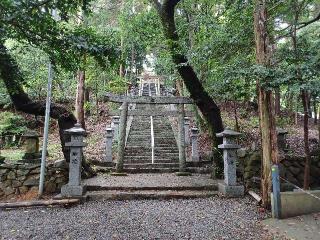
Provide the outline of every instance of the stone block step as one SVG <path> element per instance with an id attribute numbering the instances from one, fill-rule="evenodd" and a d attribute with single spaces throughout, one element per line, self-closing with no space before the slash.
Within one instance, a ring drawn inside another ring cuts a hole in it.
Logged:
<path id="1" fill-rule="evenodd" d="M 174 160 L 179 158 L 179 154 L 173 153 L 175 154 L 170 154 L 156 153 L 155 156 L 155 158 L 171 159 L 172 159 Z"/>
<path id="2" fill-rule="evenodd" d="M 178 156 L 179 154 L 178 150 L 174 152 L 169 151 L 171 152 L 167 151 L 169 152 L 157 151 L 155 151 L 154 155 L 157 156 L 167 156 L 165 157 L 170 156 Z"/>
<path id="3" fill-rule="evenodd" d="M 148 150 L 149 151 L 134 149 L 129 149 L 131 150 L 127 149 L 129 150 L 125 150 L 125 156 L 143 156 L 148 155 L 146 156 L 151 156 L 152 152 Z"/>
<path id="4" fill-rule="evenodd" d="M 177 163 L 153 163 L 155 164 L 149 163 L 134 163 L 126 164 L 125 162 L 124 166 L 125 170 L 127 168 L 144 169 L 162 168 L 178 168 L 179 166 L 179 164 Z"/>
<path id="5" fill-rule="evenodd" d="M 128 139 L 131 138 L 137 138 L 135 137 L 141 138 L 145 138 L 150 139 L 151 137 L 151 132 L 146 132 L 142 133 L 132 133 L 132 134 L 130 133 L 128 137 Z"/>
<path id="6" fill-rule="evenodd" d="M 148 160 L 140 159 L 136 159 L 132 160 L 130 159 L 126 160 L 125 158 L 124 162 L 125 160 L 125 164 L 152 164 L 151 161 L 152 163 L 151 156 Z M 166 163 L 171 164 L 177 164 L 178 162 L 178 160 L 166 159 L 160 158 L 162 159 L 155 159 L 154 162 L 156 164 L 161 164 L 163 163 L 168 164 Z"/>
<path id="7" fill-rule="evenodd" d="M 155 146 L 155 151 L 158 152 L 178 152 L 178 147 L 170 147 L 172 146 L 165 147 L 161 147 Z"/>
<path id="8" fill-rule="evenodd" d="M 125 157 L 124 158 L 129 160 L 130 159 L 138 159 L 136 160 L 141 159 L 151 159 L 151 152 L 150 155 L 125 155 Z"/>
<path id="9" fill-rule="evenodd" d="M 208 190 L 201 191 L 187 190 L 182 191 L 162 190 L 144 190 L 134 191 L 112 190 L 105 191 L 88 191 L 84 197 L 88 200 L 96 200 L 94 201 L 101 200 L 119 201 L 138 200 L 146 200 L 150 199 L 157 200 L 180 199 L 185 199 L 206 198 L 213 197 L 218 195 L 218 191 Z"/>
<path id="10" fill-rule="evenodd" d="M 121 185 L 99 184 L 95 184 L 89 183 L 89 184 L 85 186 L 88 191 L 116 191 L 114 190 L 123 191 L 189 191 L 214 191 L 218 190 L 218 184 L 216 183 L 204 184 L 196 186 L 197 185 L 187 185 L 183 184 L 179 185 L 175 184 L 176 185 L 154 185 L 156 186 L 150 185 L 130 185 L 132 186 L 125 185 Z"/>
<path id="11" fill-rule="evenodd" d="M 132 146 L 150 146 L 151 148 L 151 139 L 146 139 L 132 138 L 128 138 L 127 143 L 127 145 Z"/>

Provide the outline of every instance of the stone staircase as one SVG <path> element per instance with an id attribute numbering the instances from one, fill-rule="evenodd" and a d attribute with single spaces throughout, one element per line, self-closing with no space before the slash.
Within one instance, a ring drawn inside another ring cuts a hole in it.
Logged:
<path id="1" fill-rule="evenodd" d="M 157 116 L 153 118 L 154 144 L 154 161 L 152 162 L 151 120 L 151 116 L 135 116 L 132 122 L 125 150 L 124 169 L 128 172 L 169 172 L 177 171 L 179 166 L 178 162 L 179 160 L 179 153 L 177 143 L 173 133 L 173 130 L 169 121 L 166 117 Z M 152 96 L 156 95 L 156 85 L 153 83 L 149 84 L 143 84 L 142 96 Z M 162 106 L 141 104 L 136 106 L 136 109 L 147 111 L 158 111 L 164 108 Z"/>
<path id="2" fill-rule="evenodd" d="M 177 145 L 170 122 L 164 117 L 153 117 L 154 129 L 154 161 L 152 162 L 151 132 L 151 120 L 150 116 L 135 116 L 132 122 L 125 150 L 124 169 L 128 172 L 170 172 L 177 171 L 179 166 L 178 164 L 179 154 Z M 162 107 L 157 106 L 137 105 L 136 109 L 148 111 L 156 111 Z"/>

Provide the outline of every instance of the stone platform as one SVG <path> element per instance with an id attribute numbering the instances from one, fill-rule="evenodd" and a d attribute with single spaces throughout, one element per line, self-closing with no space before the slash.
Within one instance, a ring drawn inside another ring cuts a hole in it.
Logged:
<path id="1" fill-rule="evenodd" d="M 177 176 L 174 174 L 166 173 L 164 174 L 136 174 L 125 176 L 112 176 L 105 174 L 89 179 L 84 180 L 83 183 L 86 187 L 88 191 L 86 197 L 90 199 L 121 200 L 146 199 L 160 199 L 183 198 L 197 198 L 210 197 L 217 195 L 218 181 L 210 179 L 210 175 L 206 174 L 195 174 L 191 176 Z"/>

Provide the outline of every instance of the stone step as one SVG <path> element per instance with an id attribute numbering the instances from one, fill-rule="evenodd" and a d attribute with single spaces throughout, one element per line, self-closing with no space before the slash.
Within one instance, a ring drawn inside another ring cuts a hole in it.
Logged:
<path id="1" fill-rule="evenodd" d="M 156 152 L 155 155 L 155 157 L 160 157 L 172 159 L 176 159 L 179 158 L 179 154 L 177 153 L 166 153 Z"/>
<path id="2" fill-rule="evenodd" d="M 125 164 L 152 164 L 152 162 L 151 157 L 146 160 L 147 159 L 136 159 L 132 160 L 130 159 L 126 159 L 124 160 Z M 178 160 L 164 159 L 156 159 L 155 158 L 154 163 L 159 163 L 159 164 L 163 163 L 167 163 L 169 164 L 173 163 L 174 164 L 178 163 Z"/>
<path id="3" fill-rule="evenodd" d="M 177 143 L 176 142 L 172 143 L 171 142 L 169 143 L 164 143 L 160 142 L 156 144 L 156 148 L 161 147 L 159 148 L 167 147 L 171 148 L 169 147 L 173 147 L 177 148 Z"/>
<path id="4" fill-rule="evenodd" d="M 131 160 L 129 161 L 134 160 L 146 160 L 151 162 L 151 152 L 150 155 L 143 155 L 145 156 L 139 155 L 140 156 L 132 155 L 125 155 L 124 159 L 127 160 Z"/>
<path id="5" fill-rule="evenodd" d="M 125 162 L 124 167 L 125 168 L 133 168 L 137 169 L 141 168 L 145 169 L 160 168 L 178 168 L 179 166 L 179 164 L 177 163 L 153 163 L 155 164 L 149 163 L 134 163 L 126 164 Z"/>
<path id="6" fill-rule="evenodd" d="M 207 198 L 219 195 L 217 191 L 194 191 L 190 190 L 180 191 L 174 191 L 170 190 L 164 191 L 154 190 L 134 191 L 111 190 L 107 191 L 87 191 L 85 198 L 89 200 L 103 200 L 118 201 L 139 200 L 137 199 L 144 200 L 152 199 L 156 200 L 177 199 L 184 199 Z"/>
<path id="7" fill-rule="evenodd" d="M 166 153 L 178 154 L 179 153 L 178 149 L 170 150 L 161 150 L 155 149 L 154 153 L 157 154 L 155 153 L 159 154 L 157 153 L 161 153 L 168 154 Z"/>
<path id="8" fill-rule="evenodd" d="M 154 138 L 156 140 L 175 140 L 175 137 L 173 136 L 159 136 L 155 135 Z"/>
<path id="9" fill-rule="evenodd" d="M 128 141 L 126 145 L 128 147 L 140 147 L 138 146 L 143 147 L 148 146 L 148 147 L 150 146 L 151 148 L 151 142 L 150 140 L 148 141 L 138 141 L 140 142 L 134 141 Z"/>
<path id="10" fill-rule="evenodd" d="M 140 155 L 145 155 L 149 154 L 151 157 L 152 150 L 151 152 L 151 148 L 150 150 L 146 150 L 142 149 L 141 150 L 137 149 L 127 149 L 125 150 L 125 154 L 126 156 L 131 155 L 135 155 L 133 156 Z"/>
<path id="11" fill-rule="evenodd" d="M 151 134 L 150 133 L 148 134 L 131 134 L 130 133 L 129 138 L 151 138 Z"/>

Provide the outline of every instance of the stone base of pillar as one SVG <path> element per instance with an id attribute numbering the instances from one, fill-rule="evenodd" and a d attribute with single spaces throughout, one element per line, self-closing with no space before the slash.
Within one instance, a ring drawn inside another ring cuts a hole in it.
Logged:
<path id="1" fill-rule="evenodd" d="M 244 187 L 243 185 L 239 185 L 231 186 L 227 185 L 224 183 L 218 183 L 218 188 L 220 193 L 221 192 L 224 196 L 229 197 L 243 197 L 244 195 Z"/>
<path id="2" fill-rule="evenodd" d="M 67 184 L 67 185 L 62 186 L 61 191 L 61 196 L 64 197 L 70 198 L 75 197 L 81 197 L 86 193 L 86 189 L 85 186 L 71 186 Z"/>
<path id="3" fill-rule="evenodd" d="M 193 175 L 189 172 L 176 172 L 175 175 L 178 176 L 190 176 Z"/>

